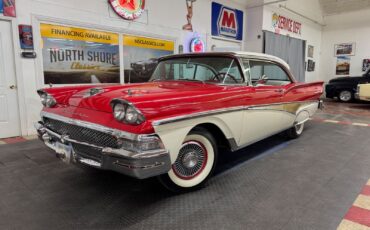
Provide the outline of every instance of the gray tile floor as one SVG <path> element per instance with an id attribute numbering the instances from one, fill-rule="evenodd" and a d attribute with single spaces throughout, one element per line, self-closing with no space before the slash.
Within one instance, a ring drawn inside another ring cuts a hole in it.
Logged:
<path id="1" fill-rule="evenodd" d="M 0 146 L 0 229 L 230 229 L 324 229 L 336 229 L 344 215 L 352 204 L 370 176 L 370 128 L 333 124 L 329 124 L 310 121 L 302 137 L 296 140 L 288 141 L 278 135 L 248 147 L 235 153 L 222 153 L 216 175 L 210 180 L 207 187 L 202 190 L 191 193 L 179 195 L 170 194 L 157 183 L 156 179 L 136 180 L 115 173 L 82 168 L 64 164 L 58 160 L 38 140 L 10 145 Z"/>

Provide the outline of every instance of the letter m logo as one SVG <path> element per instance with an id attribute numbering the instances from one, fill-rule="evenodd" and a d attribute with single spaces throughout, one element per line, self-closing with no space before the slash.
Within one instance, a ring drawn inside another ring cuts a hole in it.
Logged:
<path id="1" fill-rule="evenodd" d="M 237 37 L 238 29 L 238 25 L 236 17 L 236 11 L 225 7 L 223 7 L 220 12 L 218 23 L 219 34 L 229 37 L 235 38 Z"/>

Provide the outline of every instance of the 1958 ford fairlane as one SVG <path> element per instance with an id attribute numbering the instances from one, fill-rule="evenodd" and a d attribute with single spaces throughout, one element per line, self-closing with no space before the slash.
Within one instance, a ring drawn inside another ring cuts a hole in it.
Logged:
<path id="1" fill-rule="evenodd" d="M 273 135 L 284 131 L 291 138 L 297 138 L 302 134 L 305 122 L 312 116 L 321 105 L 320 96 L 323 91 L 323 82 L 307 83 L 297 83 L 291 73 L 288 64 L 276 57 L 257 53 L 227 52 L 220 53 L 186 54 L 167 56 L 160 59 L 157 67 L 148 83 L 117 85 L 80 86 L 42 89 L 38 91 L 44 108 L 41 113 L 41 121 L 36 124 L 40 139 L 49 147 L 55 151 L 58 157 L 66 161 L 114 171 L 137 178 L 146 178 L 156 176 L 169 189 L 175 191 L 184 191 L 201 187 L 211 175 L 216 165 L 219 147 L 224 146 L 234 151 Z"/>

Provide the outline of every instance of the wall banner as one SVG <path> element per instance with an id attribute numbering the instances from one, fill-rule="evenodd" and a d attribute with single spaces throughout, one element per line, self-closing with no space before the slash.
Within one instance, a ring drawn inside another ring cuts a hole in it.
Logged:
<path id="1" fill-rule="evenodd" d="M 42 47 L 44 74 L 44 84 L 71 84 L 94 83 L 120 83 L 119 43 L 119 38 L 118 34 L 77 28 L 46 24 L 41 24 Z"/>
<path id="2" fill-rule="evenodd" d="M 175 44 L 174 41 L 170 41 L 157 39 L 153 38 L 140 37 L 136 36 L 124 35 L 123 41 L 124 59 L 124 67 L 125 83 L 132 83 L 147 82 L 150 78 L 157 65 L 157 61 L 159 57 L 172 54 L 174 53 L 174 48 Z"/>
<path id="3" fill-rule="evenodd" d="M 278 13 L 273 13 L 272 18 L 272 26 L 275 32 L 279 34 L 281 30 L 289 32 L 296 34 L 301 35 L 302 31 L 302 23 L 301 23 L 289 18 L 282 15 L 276 14 Z"/>
<path id="4" fill-rule="evenodd" d="M 215 2 L 212 2 L 212 36 L 217 36 L 224 37 L 237 40 L 243 40 L 243 11 L 235 9 L 230 8 Z"/>

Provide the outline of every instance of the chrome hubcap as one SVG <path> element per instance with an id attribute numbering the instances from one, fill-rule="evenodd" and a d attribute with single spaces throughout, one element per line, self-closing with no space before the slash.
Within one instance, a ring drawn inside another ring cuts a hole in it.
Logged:
<path id="1" fill-rule="evenodd" d="M 340 94 L 340 99 L 343 101 L 349 101 L 351 98 L 352 97 L 351 92 L 347 91 L 342 91 Z"/>
<path id="2" fill-rule="evenodd" d="M 183 179 L 191 179 L 198 175 L 198 174 L 202 172 L 206 164 L 207 158 L 207 151 L 204 146 L 200 143 L 194 141 L 190 141 L 183 144 L 179 152 L 178 158 L 173 165 L 172 168 L 175 174 L 179 177 Z"/>

